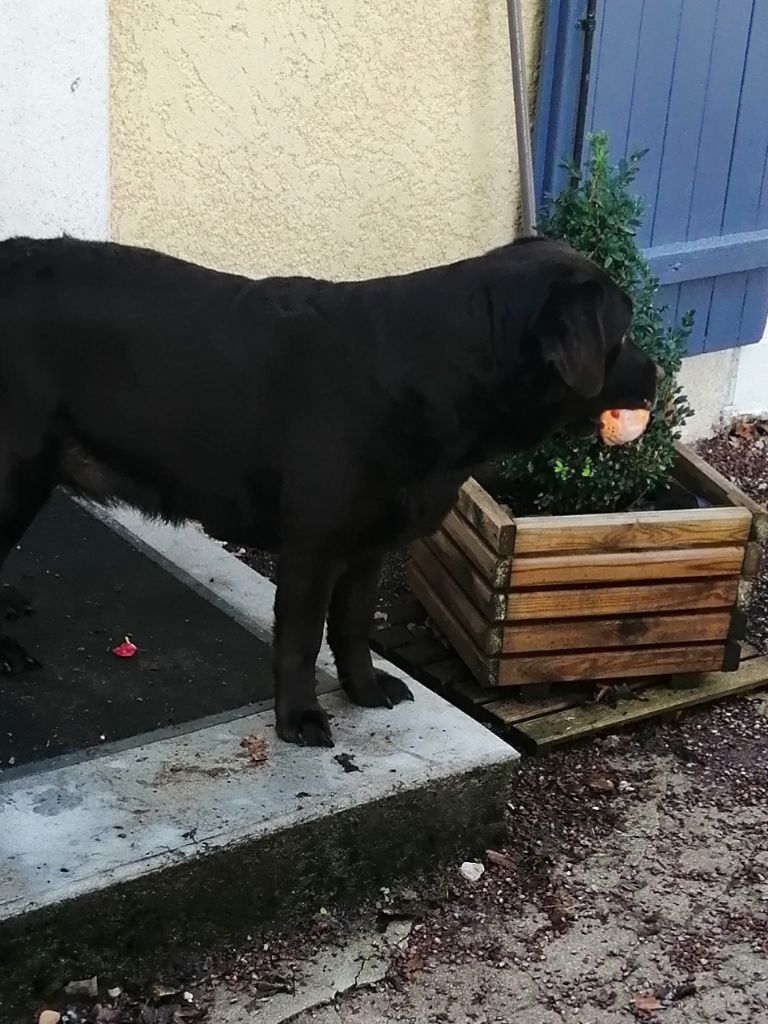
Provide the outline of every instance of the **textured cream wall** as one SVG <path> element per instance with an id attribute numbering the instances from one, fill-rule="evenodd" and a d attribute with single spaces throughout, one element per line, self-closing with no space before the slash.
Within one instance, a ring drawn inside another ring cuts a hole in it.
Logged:
<path id="1" fill-rule="evenodd" d="M 516 214 L 517 178 L 505 0 L 111 0 L 112 234 L 117 240 L 153 246 L 209 264 L 250 274 L 307 273 L 339 278 L 396 272 L 470 254 L 510 239 Z M 530 79 L 537 64 L 541 0 L 524 0 Z"/>

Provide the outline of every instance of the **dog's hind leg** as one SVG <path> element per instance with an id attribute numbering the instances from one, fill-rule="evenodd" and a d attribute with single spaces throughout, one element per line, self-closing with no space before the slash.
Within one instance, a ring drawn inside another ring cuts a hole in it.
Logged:
<path id="1" fill-rule="evenodd" d="M 336 661 L 340 683 L 353 703 L 367 707 L 390 707 L 407 700 L 414 700 L 411 691 L 401 679 L 373 666 L 369 642 L 369 636 L 376 604 L 382 561 L 377 555 L 354 561 L 336 583 L 331 600 L 328 623 L 328 639 Z"/>
<path id="2" fill-rule="evenodd" d="M 35 456 L 22 458 L 0 442 L 0 568 L 48 497 L 53 486 L 46 455 L 42 450 Z M 24 650 L 19 643 L 3 631 L 2 620 L 16 618 L 33 610 L 27 602 L 13 587 L 3 586 L 0 590 L 0 671 L 13 675 L 39 666 L 39 663 Z"/>
<path id="3" fill-rule="evenodd" d="M 311 746 L 333 746 L 328 718 L 317 700 L 315 673 L 316 662 L 322 641 L 326 615 L 333 585 L 343 566 L 335 560 L 296 550 L 287 550 L 280 555 L 275 606 L 275 649 L 274 660 L 277 734 L 285 741 Z"/>

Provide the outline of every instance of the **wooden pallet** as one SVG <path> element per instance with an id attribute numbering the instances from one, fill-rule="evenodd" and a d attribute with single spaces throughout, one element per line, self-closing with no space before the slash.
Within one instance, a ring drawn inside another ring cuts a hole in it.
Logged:
<path id="1" fill-rule="evenodd" d="M 526 685 L 514 694 L 492 687 L 482 688 L 459 658 L 427 625 L 425 610 L 415 601 L 406 602 L 391 610 L 386 627 L 372 631 L 371 644 L 376 651 L 480 721 L 489 724 L 510 739 L 515 746 L 532 753 L 542 753 L 564 744 L 657 717 L 667 717 L 685 709 L 768 686 L 768 656 L 761 656 L 749 644 L 742 644 L 740 668 L 734 672 L 708 672 L 689 675 L 632 679 L 629 686 L 622 680 L 596 680 L 593 685 L 560 683 L 541 689 Z M 616 700 L 594 700 L 596 692 Z"/>

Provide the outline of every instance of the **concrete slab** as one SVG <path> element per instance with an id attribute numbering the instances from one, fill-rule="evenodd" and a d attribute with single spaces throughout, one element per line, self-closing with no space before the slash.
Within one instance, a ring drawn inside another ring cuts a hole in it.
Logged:
<path id="1" fill-rule="evenodd" d="M 330 904 L 352 900 L 420 870 L 439 859 L 477 852 L 490 842 L 501 821 L 503 794 L 517 756 L 505 743 L 412 680 L 416 701 L 390 712 L 353 709 L 338 692 L 325 696 L 338 745 L 334 751 L 295 748 L 276 742 L 271 711 L 188 726 L 187 731 L 130 745 L 105 746 L 89 759 L 59 764 L 0 782 L 0 1003 L 95 972 L 124 980 L 141 972 L 143 963 L 235 937 L 277 921 L 285 923 Z M 193 527 L 178 531 L 162 526 L 147 526 L 127 513 L 109 521 L 123 536 L 259 636 L 267 635 L 274 588 Z M 239 743 L 245 735 L 260 735 L 267 740 L 268 759 L 257 766 L 244 757 Z M 345 772 L 334 756 L 348 753 L 360 771 Z M 333 673 L 327 649 L 322 664 Z"/>

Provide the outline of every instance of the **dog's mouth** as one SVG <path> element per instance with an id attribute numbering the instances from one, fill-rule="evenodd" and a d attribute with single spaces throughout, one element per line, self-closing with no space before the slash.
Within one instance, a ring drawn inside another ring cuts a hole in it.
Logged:
<path id="1" fill-rule="evenodd" d="M 612 409 L 604 411 L 599 418 L 598 431 L 599 436 L 603 443 L 610 446 L 618 446 L 638 440 L 644 433 L 650 420 L 650 409 L 646 408 L 638 409 Z"/>
<path id="2" fill-rule="evenodd" d="M 643 435 L 650 421 L 652 403 L 645 401 L 641 407 L 605 410 L 597 415 L 569 425 L 569 433 L 578 438 L 587 438 L 597 436 L 608 446 L 618 446 L 636 441 Z"/>

